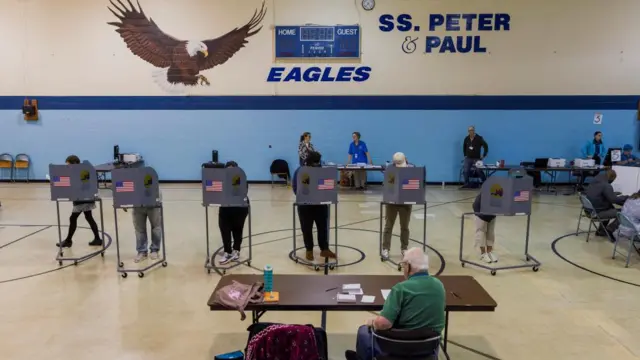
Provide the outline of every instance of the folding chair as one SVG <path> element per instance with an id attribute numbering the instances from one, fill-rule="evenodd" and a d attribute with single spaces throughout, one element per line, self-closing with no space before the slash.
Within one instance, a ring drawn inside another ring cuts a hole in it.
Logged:
<path id="1" fill-rule="evenodd" d="M 20 178 L 28 182 L 29 182 L 30 177 L 31 163 L 29 155 L 23 153 L 16 155 L 14 162 L 14 180 Z"/>
<path id="2" fill-rule="evenodd" d="M 621 213 L 617 213 L 617 218 L 619 222 L 616 239 L 613 250 L 612 259 L 615 259 L 616 253 L 622 255 L 626 255 L 621 252 L 617 250 L 618 242 L 624 237 L 620 235 L 621 226 L 627 228 L 631 230 L 632 234 L 629 238 L 629 245 L 627 250 L 625 267 L 628 268 L 632 252 L 632 248 L 634 248 L 636 252 L 640 253 L 640 250 L 636 247 L 635 242 L 636 240 L 640 240 L 639 236 L 640 234 L 639 230 L 627 216 Z"/>
<path id="3" fill-rule="evenodd" d="M 377 360 L 434 360 L 438 359 L 438 354 L 441 338 L 439 335 L 434 335 L 432 331 L 427 329 L 405 330 L 391 329 L 383 331 L 373 331 L 373 340 L 377 343 L 382 353 L 387 355 L 373 357 Z"/>
<path id="4" fill-rule="evenodd" d="M 615 241 L 603 223 L 603 220 L 611 220 L 609 219 L 601 219 L 592 204 L 585 195 L 581 194 L 579 196 L 582 206 L 578 220 L 578 223 L 576 231 L 575 236 L 577 236 L 580 230 L 580 226 L 581 220 L 583 216 L 589 218 L 589 226 L 587 234 L 587 243 L 589 240 L 590 234 L 592 226 L 596 226 L 596 230 L 601 224 L 607 236 L 611 241 Z"/>
<path id="5" fill-rule="evenodd" d="M 5 179 L 9 179 L 7 180 L 13 181 L 14 159 L 12 155 L 8 153 L 0 154 L 0 178 Z"/>

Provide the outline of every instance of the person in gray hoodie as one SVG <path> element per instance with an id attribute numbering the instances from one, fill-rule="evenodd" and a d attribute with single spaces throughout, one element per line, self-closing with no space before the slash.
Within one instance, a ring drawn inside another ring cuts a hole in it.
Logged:
<path id="1" fill-rule="evenodd" d="M 612 222 L 609 227 L 610 220 L 615 219 L 618 211 L 614 205 L 623 206 L 628 196 L 616 195 L 611 184 L 615 181 L 617 174 L 613 169 L 608 169 L 595 177 L 593 182 L 588 187 L 584 194 L 591 203 L 597 213 L 598 216 L 602 221 L 596 233 L 599 236 L 607 236 L 607 231 L 612 234 L 617 228 L 617 221 Z M 607 227 L 605 232 L 605 226 Z"/>

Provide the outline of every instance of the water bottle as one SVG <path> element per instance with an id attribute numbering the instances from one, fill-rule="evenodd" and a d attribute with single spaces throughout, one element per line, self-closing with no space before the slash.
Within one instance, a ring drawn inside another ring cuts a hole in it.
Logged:
<path id="1" fill-rule="evenodd" d="M 267 264 L 264 268 L 264 291 L 267 292 L 272 292 L 273 290 L 273 270 L 271 266 Z"/>

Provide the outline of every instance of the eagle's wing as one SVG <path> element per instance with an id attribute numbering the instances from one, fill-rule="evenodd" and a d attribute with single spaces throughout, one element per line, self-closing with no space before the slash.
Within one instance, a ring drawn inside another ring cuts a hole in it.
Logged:
<path id="1" fill-rule="evenodd" d="M 146 17 L 138 1 L 138 9 L 132 4 L 131 0 L 127 0 L 129 7 L 123 4 L 121 0 L 116 0 L 120 7 L 110 0 L 111 5 L 118 11 L 116 12 L 110 6 L 109 9 L 120 21 L 107 23 L 110 25 L 117 26 L 116 30 L 124 40 L 128 48 L 137 56 L 157 67 L 164 68 L 169 67 L 171 63 L 173 48 L 183 42 L 165 33 L 157 26 L 153 20 Z"/>
<path id="2" fill-rule="evenodd" d="M 202 41 L 208 47 L 208 56 L 204 57 L 200 52 L 197 59 L 200 70 L 205 70 L 224 63 L 248 43 L 247 39 L 260 31 L 263 26 L 259 26 L 266 14 L 265 4 L 263 1 L 262 8 L 258 11 L 257 9 L 249 22 L 241 28 L 237 28 L 218 38 Z"/>

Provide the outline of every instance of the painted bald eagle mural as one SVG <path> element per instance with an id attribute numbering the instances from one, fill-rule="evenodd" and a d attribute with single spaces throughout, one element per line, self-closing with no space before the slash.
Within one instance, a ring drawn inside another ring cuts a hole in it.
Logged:
<path id="1" fill-rule="evenodd" d="M 163 32 L 152 19 L 147 17 L 137 0 L 137 8 L 128 0 L 128 7 L 120 0 L 110 0 L 112 7 L 107 7 L 120 21 L 107 23 L 114 26 L 132 53 L 161 70 L 154 71 L 153 78 L 166 91 L 177 92 L 184 91 L 188 86 L 210 85 L 209 79 L 199 73 L 225 63 L 229 59 L 248 43 L 248 38 L 258 33 L 262 28 L 261 23 L 266 14 L 264 1 L 261 9 L 255 11 L 253 16 L 247 24 L 215 39 L 201 41 L 193 40 L 186 41 L 177 39 Z"/>

